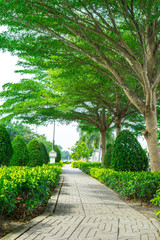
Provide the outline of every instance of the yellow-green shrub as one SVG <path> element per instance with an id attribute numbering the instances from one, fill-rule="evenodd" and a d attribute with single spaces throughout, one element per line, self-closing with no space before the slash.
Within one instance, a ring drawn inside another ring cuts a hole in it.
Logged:
<path id="1" fill-rule="evenodd" d="M 74 168 L 79 168 L 81 163 L 84 163 L 84 161 L 78 160 L 80 161 L 75 161 L 71 162 L 71 166 Z"/>
<path id="2" fill-rule="evenodd" d="M 47 202 L 51 194 L 50 190 L 57 185 L 59 177 L 62 172 L 62 168 L 53 164 L 47 164 L 49 165 L 38 166 L 33 168 L 27 167 L 14 166 L 10 167 L 4 167 L 0 168 L 0 215 L 11 214 L 17 208 L 17 204 L 22 205 L 30 211 L 36 207 L 42 204 Z"/>

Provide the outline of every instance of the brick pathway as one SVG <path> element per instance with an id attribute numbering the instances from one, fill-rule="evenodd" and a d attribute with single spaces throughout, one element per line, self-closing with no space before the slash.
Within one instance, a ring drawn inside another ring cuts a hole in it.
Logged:
<path id="1" fill-rule="evenodd" d="M 55 213 L 44 220 L 26 232 L 21 236 L 16 239 L 21 240 L 55 240 L 53 239 L 62 240 L 120 240 L 160 240 L 157 230 L 147 218 L 130 207 L 126 203 L 119 199 L 115 193 L 93 179 L 89 177 L 77 169 L 73 169 L 68 166 L 64 166 L 64 182 L 58 202 Z"/>

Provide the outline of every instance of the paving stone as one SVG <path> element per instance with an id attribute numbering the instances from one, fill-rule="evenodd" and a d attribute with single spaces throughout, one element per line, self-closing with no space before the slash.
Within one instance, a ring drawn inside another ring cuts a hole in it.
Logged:
<path id="1" fill-rule="evenodd" d="M 63 171 L 64 181 L 58 201 L 58 203 L 54 214 L 48 217 L 41 222 L 30 229 L 19 237 L 16 239 L 21 240 L 25 239 L 28 240 L 94 240 L 158 240 L 158 233 L 156 228 L 147 218 L 130 207 L 124 202 L 112 191 L 94 179 L 81 172 L 79 169 L 73 169 L 69 166 L 65 166 Z"/>

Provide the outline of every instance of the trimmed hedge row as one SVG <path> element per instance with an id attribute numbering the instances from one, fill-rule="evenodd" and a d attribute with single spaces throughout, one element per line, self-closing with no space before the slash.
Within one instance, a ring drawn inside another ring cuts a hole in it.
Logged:
<path id="1" fill-rule="evenodd" d="M 100 162 L 96 162 L 90 163 L 92 162 L 84 163 L 85 162 L 79 164 L 79 168 L 84 172 L 88 174 L 90 174 L 90 169 L 93 168 L 102 168 L 101 163 Z"/>
<path id="2" fill-rule="evenodd" d="M 8 215 L 14 212 L 19 206 L 23 206 L 23 208 L 27 208 L 28 211 L 31 211 L 42 204 L 47 202 L 50 197 L 51 193 L 51 189 L 52 189 L 58 184 L 59 177 L 62 172 L 61 167 L 53 164 L 46 165 L 40 166 L 33 167 L 35 168 L 14 166 L 15 167 L 4 167 L 0 168 L 0 216 Z"/>
<path id="3" fill-rule="evenodd" d="M 111 169 L 107 169 L 100 167 L 97 168 L 93 163 L 88 164 L 86 163 L 81 163 L 80 165 L 80 169 L 84 172 L 99 180 L 101 182 L 105 184 L 116 191 L 120 193 L 121 196 L 131 199 L 139 200 L 147 202 L 151 201 L 153 198 L 152 202 L 156 205 L 160 205 L 160 171 L 152 173 L 153 172 L 133 172 L 115 171 Z"/>
<path id="4" fill-rule="evenodd" d="M 75 161 L 71 162 L 71 166 L 74 168 L 80 168 L 80 164 L 82 163 L 86 163 L 84 161 L 78 160 L 80 161 Z"/>

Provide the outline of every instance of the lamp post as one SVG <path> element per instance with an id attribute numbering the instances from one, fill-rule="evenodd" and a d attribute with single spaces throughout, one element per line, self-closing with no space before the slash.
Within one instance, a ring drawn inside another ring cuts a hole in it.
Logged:
<path id="1" fill-rule="evenodd" d="M 53 129 L 53 139 L 52 146 L 52 150 L 49 155 L 50 157 L 50 163 L 55 163 L 55 159 L 57 155 L 58 154 L 54 151 L 55 139 L 55 122 L 54 120 Z"/>
<path id="2" fill-rule="evenodd" d="M 55 122 L 54 120 L 53 129 L 53 139 L 52 146 L 52 150 L 54 150 L 55 140 Z"/>

